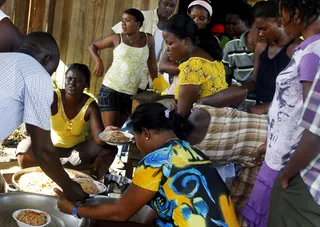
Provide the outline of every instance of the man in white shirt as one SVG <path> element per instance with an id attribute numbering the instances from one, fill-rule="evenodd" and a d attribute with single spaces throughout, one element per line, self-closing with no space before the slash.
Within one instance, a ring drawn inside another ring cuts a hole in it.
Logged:
<path id="1" fill-rule="evenodd" d="M 32 147 L 35 157 L 42 170 L 63 189 L 66 196 L 73 201 L 84 201 L 88 196 L 81 188 L 79 184 L 71 180 L 63 168 L 51 140 L 50 133 L 51 125 L 50 121 L 51 113 L 51 105 L 53 101 L 53 85 L 50 77 L 56 69 L 58 65 L 60 56 L 57 44 L 53 37 L 47 33 L 41 32 L 35 32 L 25 36 L 17 53 L 0 53 L 0 142 L 4 140 L 8 135 L 24 122 L 26 123 L 27 130 L 30 135 L 33 142 Z"/>
<path id="2" fill-rule="evenodd" d="M 157 63 L 161 60 L 162 55 L 164 51 L 164 41 L 162 36 L 162 32 L 168 19 L 173 13 L 175 9 L 177 0 L 158 0 L 158 8 L 154 10 L 142 11 L 144 18 L 144 22 L 142 27 L 141 27 L 140 31 L 152 34 L 154 37 L 155 43 L 155 47 Z M 143 76 L 139 89 L 145 90 L 148 83 L 148 79 L 147 75 L 148 71 L 147 64 L 145 69 L 145 76 Z M 111 28 L 116 33 L 123 33 L 122 29 L 121 22 L 120 22 Z"/>
<path id="3" fill-rule="evenodd" d="M 22 36 L 19 30 L 16 26 L 14 26 L 9 17 L 0 9 L 0 52 L 10 52 L 18 49 L 20 44 L 22 40 Z M 7 1 L 5 0 L 0 0 L 0 8 Z"/>

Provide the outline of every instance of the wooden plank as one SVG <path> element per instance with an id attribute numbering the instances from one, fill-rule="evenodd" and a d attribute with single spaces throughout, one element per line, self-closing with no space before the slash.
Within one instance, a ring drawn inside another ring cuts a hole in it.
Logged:
<path id="1" fill-rule="evenodd" d="M 69 33 L 71 21 L 71 14 L 70 10 L 72 9 L 73 1 L 74 0 L 63 0 L 63 5 L 61 17 L 62 17 L 61 24 L 61 30 L 59 42 L 60 52 L 60 59 L 61 61 L 59 65 L 58 72 L 56 78 L 59 84 L 63 87 L 64 85 L 64 73 L 66 70 L 66 64 L 67 54 L 69 46 L 68 47 Z"/>
<path id="2" fill-rule="evenodd" d="M 71 25 L 69 31 L 68 47 L 66 59 L 66 65 L 70 65 L 70 64 L 74 63 L 75 49 L 79 47 L 76 46 L 76 42 L 78 38 L 77 35 L 78 37 L 77 30 L 78 32 L 79 23 L 78 25 L 80 13 L 81 3 L 79 0 L 73 0 L 73 4 L 71 9 L 71 22 L 70 20 Z"/>
<path id="3" fill-rule="evenodd" d="M 23 35 L 26 35 L 28 30 L 28 19 L 30 3 L 30 0 L 20 1 L 14 0 L 16 1 L 12 1 L 14 9 L 13 12 L 13 16 L 12 20 L 13 22 L 19 29 Z"/>
<path id="4" fill-rule="evenodd" d="M 86 26 L 85 33 L 84 49 L 83 64 L 86 64 L 89 68 L 93 68 L 91 66 L 91 64 L 92 59 L 88 51 L 88 47 L 94 40 L 94 36 L 96 24 L 96 12 L 95 14 L 96 9 L 95 7 L 96 5 L 94 1 L 88 1 L 88 3 L 86 15 L 86 23 L 85 28 Z"/>
<path id="5" fill-rule="evenodd" d="M 48 10 L 47 23 L 47 31 L 48 33 L 53 35 L 53 28 L 54 24 L 55 12 L 56 0 L 49 0 Z"/>
<path id="6" fill-rule="evenodd" d="M 46 4 L 46 1 L 40 0 L 31 0 L 31 4 L 29 12 L 30 18 L 29 27 L 27 32 L 29 33 L 35 31 L 43 31 L 45 20 Z"/>
<path id="7" fill-rule="evenodd" d="M 95 34 L 93 38 L 93 41 L 96 40 L 103 38 L 104 18 L 107 16 L 106 11 L 107 6 L 106 1 L 102 0 L 96 0 L 96 7 L 95 5 L 96 21 Z M 97 93 L 99 88 L 101 88 L 96 84 L 101 84 L 101 78 L 98 78 L 94 76 L 91 79 L 91 86 L 90 91 L 92 94 L 96 94 Z M 91 64 L 90 66 L 91 70 L 93 70 L 94 64 Z"/>
<path id="8" fill-rule="evenodd" d="M 13 18 L 14 10 L 13 12 L 15 1 L 16 0 L 9 0 L 11 1 L 6 1 L 4 5 L 1 8 L 2 11 L 10 17 L 13 22 Z"/>
<path id="9" fill-rule="evenodd" d="M 86 29 L 86 16 L 88 4 L 88 0 L 77 0 L 80 2 L 80 6 L 79 15 L 77 23 L 78 23 L 76 27 L 78 28 L 77 31 L 77 38 L 75 44 L 75 51 L 73 63 L 82 63 L 83 61 L 83 57 L 84 53 L 87 48 L 87 47 L 84 46 L 85 42 L 85 36 L 88 35 Z"/>
<path id="10" fill-rule="evenodd" d="M 111 28 L 114 25 L 113 20 L 116 10 L 115 10 L 117 6 L 116 1 L 119 1 L 117 0 L 108 0 L 108 1 L 106 5 L 106 10 L 105 15 L 109 15 L 104 17 L 104 26 L 103 30 L 102 37 L 105 37 L 111 34 L 112 34 Z M 105 69 L 105 73 L 107 70 L 110 66 L 112 62 L 113 56 L 113 48 L 109 48 L 100 52 L 100 55 L 104 63 Z M 93 94 L 97 95 L 100 89 L 102 83 L 103 77 L 99 78 L 95 78 L 92 84 L 91 91 Z M 92 64 L 93 63 L 92 67 L 94 67 L 95 62 L 93 60 Z"/>
<path id="11" fill-rule="evenodd" d="M 56 40 L 60 48 L 61 41 L 60 38 L 61 38 L 62 26 L 63 14 L 64 0 L 52 0 L 55 1 L 54 13 L 53 26 L 52 30 L 53 28 L 52 34 Z M 50 18 L 49 19 L 50 21 Z M 49 31 L 49 28 L 48 29 Z"/>
<path id="12" fill-rule="evenodd" d="M 131 0 L 125 0 L 124 2 L 123 9 L 121 13 L 122 13 L 126 10 L 133 7 L 133 1 Z"/>

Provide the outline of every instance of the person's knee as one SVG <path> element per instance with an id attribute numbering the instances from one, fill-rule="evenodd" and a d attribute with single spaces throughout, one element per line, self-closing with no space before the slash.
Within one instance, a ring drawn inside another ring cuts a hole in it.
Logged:
<path id="1" fill-rule="evenodd" d="M 21 169 L 32 167 L 37 165 L 36 161 L 33 155 L 27 153 L 23 154 L 21 154 L 21 153 L 17 155 L 18 164 Z"/>

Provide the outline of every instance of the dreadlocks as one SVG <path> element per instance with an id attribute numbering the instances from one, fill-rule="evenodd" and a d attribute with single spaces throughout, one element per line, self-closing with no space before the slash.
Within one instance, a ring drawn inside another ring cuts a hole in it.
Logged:
<path id="1" fill-rule="evenodd" d="M 298 9 L 299 13 L 298 18 L 306 22 L 306 27 L 317 19 L 320 15 L 320 0 L 279 0 L 279 4 L 280 10 L 281 12 L 283 9 L 288 11 L 290 15 L 290 21 L 288 22 L 292 22 L 293 19 L 295 14 L 295 10 Z"/>

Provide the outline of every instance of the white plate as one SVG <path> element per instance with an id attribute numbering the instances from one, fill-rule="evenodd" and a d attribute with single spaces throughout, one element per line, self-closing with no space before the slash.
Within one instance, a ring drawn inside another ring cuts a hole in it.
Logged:
<path id="1" fill-rule="evenodd" d="M 47 222 L 43 225 L 39 225 L 35 227 L 42 227 L 46 226 L 51 222 L 51 218 L 50 215 L 45 212 L 39 210 L 33 209 L 21 209 L 16 211 L 12 214 L 12 216 L 15 220 L 17 223 L 19 227 L 34 227 L 36 226 L 26 224 L 22 222 L 20 222 L 17 218 L 19 214 L 23 211 L 28 210 L 33 211 L 39 213 L 43 213 L 47 215 Z"/>
<path id="2" fill-rule="evenodd" d="M 93 197 L 106 191 L 106 186 L 102 183 L 101 182 L 90 179 L 80 178 L 73 178 L 73 180 L 77 182 L 77 181 L 81 180 L 82 181 L 90 181 L 94 183 L 97 187 L 98 188 L 98 192 L 94 194 L 89 194 L 90 197 Z"/>
<path id="3" fill-rule="evenodd" d="M 121 131 L 125 136 L 130 138 L 131 139 L 127 142 L 121 142 L 123 143 L 118 142 L 115 142 L 107 141 L 106 142 L 105 137 L 108 135 L 116 131 L 104 131 L 100 133 L 99 136 L 100 139 L 110 145 L 117 146 L 119 146 L 131 143 L 133 140 L 134 136 L 131 134 L 130 133 Z"/>

